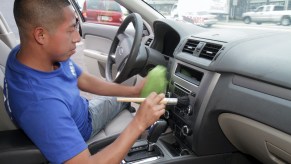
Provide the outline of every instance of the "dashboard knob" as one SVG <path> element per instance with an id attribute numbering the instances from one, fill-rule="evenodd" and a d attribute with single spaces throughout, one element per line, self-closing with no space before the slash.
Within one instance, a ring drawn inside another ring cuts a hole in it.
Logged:
<path id="1" fill-rule="evenodd" d="M 170 98 L 171 98 L 172 95 L 171 92 L 166 92 L 166 93 L 165 97 Z"/>
<path id="2" fill-rule="evenodd" d="M 192 130 L 186 125 L 184 125 L 181 130 L 183 135 L 186 136 L 190 136 L 192 134 Z"/>
<path id="3" fill-rule="evenodd" d="M 190 104 L 186 109 L 186 114 L 189 116 L 193 114 L 193 110 Z"/>
<path id="4" fill-rule="evenodd" d="M 167 119 L 169 119 L 170 115 L 170 112 L 166 110 L 164 114 L 164 118 Z"/>

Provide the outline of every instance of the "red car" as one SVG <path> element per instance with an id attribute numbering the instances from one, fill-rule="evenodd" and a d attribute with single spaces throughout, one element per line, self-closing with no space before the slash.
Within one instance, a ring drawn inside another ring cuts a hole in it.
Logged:
<path id="1" fill-rule="evenodd" d="M 116 2 L 112 0 L 87 0 L 84 2 L 82 14 L 85 18 L 87 22 L 91 22 L 95 23 L 111 25 L 119 26 L 122 23 L 123 19 L 123 14 L 121 8 L 121 6 Z"/>

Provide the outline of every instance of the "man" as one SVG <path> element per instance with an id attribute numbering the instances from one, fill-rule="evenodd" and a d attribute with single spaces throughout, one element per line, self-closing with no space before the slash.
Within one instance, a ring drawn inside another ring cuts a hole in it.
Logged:
<path id="1" fill-rule="evenodd" d="M 13 119 L 24 131 L 51 163 L 120 163 L 130 148 L 141 133 L 158 119 L 165 111 L 165 106 L 158 103 L 164 98 L 164 95 L 152 93 L 140 107 L 135 116 L 127 127 L 113 143 L 94 155 L 90 154 L 87 147 L 86 141 L 97 133 L 104 124 L 120 111 L 122 105 L 116 102 L 115 98 L 104 98 L 102 103 L 98 100 L 93 100 L 89 102 L 80 96 L 79 89 L 96 94 L 102 95 L 121 96 L 138 96 L 143 86 L 143 83 L 130 87 L 106 82 L 98 79 L 82 71 L 69 57 L 75 53 L 76 43 L 80 41 L 80 37 L 78 31 L 78 22 L 73 8 L 67 0 L 15 0 L 14 5 L 14 15 L 19 31 L 21 44 L 12 50 L 7 61 L 5 77 L 5 84 L 4 93 L 7 99 L 5 104 Z"/>

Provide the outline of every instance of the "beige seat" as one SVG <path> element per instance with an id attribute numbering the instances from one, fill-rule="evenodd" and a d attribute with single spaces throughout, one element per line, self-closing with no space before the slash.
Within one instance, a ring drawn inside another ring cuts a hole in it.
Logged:
<path id="1" fill-rule="evenodd" d="M 4 102 L 3 91 L 5 68 L 7 58 L 10 51 L 10 48 L 0 40 L 0 86 L 1 90 L 0 95 L 0 122 L 1 120 L 0 127 L 0 131 L 6 130 L 10 130 L 17 129 L 17 127 L 12 122 L 8 116 L 7 112 L 4 109 Z"/>
<path id="2" fill-rule="evenodd" d="M 5 66 L 8 55 L 10 51 L 10 48 L 0 40 L 0 88 L 1 86 L 0 95 L 0 158 L 1 164 L 6 163 L 48 163 L 44 157 L 34 144 L 29 140 L 23 132 L 19 129 L 15 125 L 10 119 L 5 109 L 4 102 L 3 91 L 3 87 L 5 71 Z M 120 114 L 93 138 L 87 142 L 89 149 L 91 153 L 95 153 L 102 148 L 110 143 L 117 138 L 120 133 L 127 125 L 132 119 L 133 115 L 127 110 L 123 110 Z"/>

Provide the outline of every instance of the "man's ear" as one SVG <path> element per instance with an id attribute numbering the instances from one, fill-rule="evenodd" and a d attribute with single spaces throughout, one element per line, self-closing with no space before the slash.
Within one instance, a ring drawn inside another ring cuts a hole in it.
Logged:
<path id="1" fill-rule="evenodd" d="M 39 44 L 43 45 L 45 42 L 47 35 L 46 30 L 42 27 L 36 27 L 33 32 L 34 38 L 38 44 Z"/>

